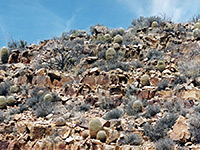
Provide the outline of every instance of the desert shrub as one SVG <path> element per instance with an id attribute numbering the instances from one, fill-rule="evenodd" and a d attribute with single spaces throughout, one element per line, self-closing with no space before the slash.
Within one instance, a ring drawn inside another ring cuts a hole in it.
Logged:
<path id="1" fill-rule="evenodd" d="M 138 68 L 142 68 L 144 66 L 142 62 L 138 61 L 132 61 L 131 64 L 133 67 Z"/>
<path id="2" fill-rule="evenodd" d="M 183 102 L 182 104 L 181 100 L 177 99 L 174 99 L 170 101 L 166 101 L 164 104 L 164 107 L 167 108 L 168 112 L 171 113 L 180 113 L 183 109 Z"/>
<path id="3" fill-rule="evenodd" d="M 153 126 L 148 123 L 147 122 L 144 126 L 144 131 L 145 135 L 147 135 L 152 141 L 156 141 L 160 139 L 165 137 L 170 128 L 174 125 L 176 120 L 177 120 L 178 116 L 178 115 L 170 113 L 169 114 L 165 116 L 159 120 L 157 121 L 155 126 Z"/>
<path id="4" fill-rule="evenodd" d="M 139 134 L 133 133 L 130 134 L 126 136 L 122 139 L 120 139 L 120 145 L 129 145 L 127 144 L 134 145 L 140 145 L 142 142 L 142 138 Z"/>
<path id="5" fill-rule="evenodd" d="M 131 96 L 134 96 L 137 92 L 139 89 L 133 85 L 130 85 L 126 90 L 126 96 L 127 98 L 131 98 Z"/>
<path id="6" fill-rule="evenodd" d="M 43 101 L 40 102 L 35 105 L 34 106 L 33 108 L 35 116 L 38 117 L 44 117 L 51 113 L 52 113 L 53 109 L 54 111 L 54 106 L 55 104 L 51 102 Z"/>
<path id="7" fill-rule="evenodd" d="M 79 63 L 80 61 L 86 54 L 83 54 L 82 52 L 84 49 L 84 40 L 81 39 L 81 38 L 77 38 L 73 40 L 67 40 L 63 41 L 61 46 L 58 48 L 53 48 L 51 56 L 46 56 L 46 54 L 42 60 L 42 62 L 47 64 L 49 68 L 57 70 L 66 71 L 70 68 L 71 68 L 75 65 Z"/>
<path id="8" fill-rule="evenodd" d="M 172 139 L 168 138 L 164 138 L 166 139 L 161 139 L 156 142 L 155 146 L 156 150 L 174 150 L 175 143 L 174 143 Z"/>
<path id="9" fill-rule="evenodd" d="M 168 79 L 164 79 L 160 82 L 159 82 L 157 86 L 158 86 L 157 90 L 159 91 L 164 90 L 168 87 L 169 81 Z"/>
<path id="10" fill-rule="evenodd" d="M 4 121 L 5 117 L 4 118 L 4 114 L 1 110 L 0 113 L 0 123 Z"/>
<path id="11" fill-rule="evenodd" d="M 200 14 L 196 14 L 198 15 L 194 15 L 191 20 L 191 21 L 195 23 L 198 22 L 199 18 L 200 20 Z"/>
<path id="12" fill-rule="evenodd" d="M 106 66 L 99 66 L 100 70 L 107 71 L 114 70 L 118 68 L 124 71 L 129 71 L 130 67 L 129 64 L 128 64 L 124 62 L 118 62 L 112 61 L 108 61 Z"/>
<path id="13" fill-rule="evenodd" d="M 71 35 L 76 33 L 78 31 L 73 29 L 67 32 L 63 32 L 62 35 L 62 40 L 67 40 L 70 36 Z"/>
<path id="14" fill-rule="evenodd" d="M 135 37 L 135 33 L 133 32 L 134 30 L 130 31 L 129 31 L 123 35 L 123 40 L 122 44 L 125 45 L 138 45 L 140 43 L 138 39 Z"/>
<path id="15" fill-rule="evenodd" d="M 13 49 L 25 50 L 27 46 L 28 42 L 27 44 L 27 41 L 21 40 L 17 41 L 12 39 L 7 43 L 8 47 L 12 50 Z"/>
<path id="16" fill-rule="evenodd" d="M 6 115 L 14 115 L 20 113 L 20 110 L 17 108 L 10 108 L 6 113 Z"/>
<path id="17" fill-rule="evenodd" d="M 84 103 L 80 103 L 82 104 L 78 107 L 78 111 L 81 111 L 86 112 L 90 110 L 90 104 L 86 104 L 84 101 Z"/>
<path id="18" fill-rule="evenodd" d="M 148 105 L 146 108 L 145 116 L 146 118 L 150 118 L 154 116 L 158 113 L 160 112 L 160 106 L 159 106 L 155 104 L 153 105 Z"/>
<path id="19" fill-rule="evenodd" d="M 146 56 L 148 59 L 150 61 L 155 59 L 158 60 L 162 59 L 163 55 L 163 52 L 159 51 L 155 49 L 151 50 L 149 50 L 146 55 Z"/>
<path id="20" fill-rule="evenodd" d="M 200 67 L 199 63 L 200 65 L 199 61 L 191 60 L 192 61 L 183 62 L 179 62 L 178 67 L 179 70 L 185 77 L 195 79 L 195 78 L 200 76 Z"/>
<path id="21" fill-rule="evenodd" d="M 27 99 L 27 100 L 22 109 L 24 108 L 25 110 L 27 105 L 28 106 L 34 109 L 36 108 L 35 106 L 41 103 L 42 104 L 46 104 L 42 101 L 45 101 L 44 98 L 45 95 L 49 93 L 47 90 L 39 87 L 35 87 L 30 93 L 31 97 Z M 60 100 L 60 98 L 56 95 L 58 94 L 52 93 L 52 101 L 50 102 L 56 102 Z M 43 109 L 42 107 L 41 109 Z"/>
<path id="22" fill-rule="evenodd" d="M 156 128 L 151 125 L 148 123 L 146 123 L 143 127 L 145 135 L 149 137 L 152 141 L 156 141 L 160 139 L 161 138 L 163 138 L 166 134 L 163 129 L 162 127 L 156 127 Z"/>
<path id="23" fill-rule="evenodd" d="M 159 16 L 144 17 L 142 16 L 138 17 L 140 18 L 134 19 L 132 20 L 130 28 L 131 27 L 135 28 L 137 29 L 146 27 L 150 27 L 153 22 L 155 21 L 157 22 L 159 26 L 163 24 L 165 22 L 169 22 L 172 20 L 164 14 L 163 14 Z"/>
<path id="24" fill-rule="evenodd" d="M 186 83 L 186 79 L 185 76 L 177 75 L 176 74 L 171 84 L 172 87 L 174 87 L 178 85 L 179 84 L 181 84 Z"/>
<path id="25" fill-rule="evenodd" d="M 114 101 L 110 100 L 110 99 L 106 97 L 102 99 L 99 105 L 101 109 L 106 110 L 114 109 L 116 107 Z"/>
<path id="26" fill-rule="evenodd" d="M 128 98 L 124 100 L 125 110 L 128 115 L 134 116 L 138 116 L 142 111 L 143 105 L 142 101 L 141 101 L 136 98 Z"/>
<path id="27" fill-rule="evenodd" d="M 119 109 L 114 109 L 108 112 L 103 115 L 103 119 L 108 120 L 114 119 L 118 119 L 118 118 L 122 117 L 123 114 L 123 110 Z"/>
<path id="28" fill-rule="evenodd" d="M 20 113 L 22 113 L 24 111 L 28 110 L 29 106 L 26 104 L 20 104 L 18 105 Z"/>
<path id="29" fill-rule="evenodd" d="M 194 108 L 194 114 L 192 114 L 189 120 L 189 130 L 191 134 L 191 136 L 194 142 L 195 141 L 196 143 L 200 143 L 200 107 L 198 106 Z"/>
<path id="30" fill-rule="evenodd" d="M 0 85 L 0 96 L 4 95 L 4 96 L 8 95 L 10 91 L 9 91 L 11 86 L 11 82 L 7 80 L 5 82 L 1 82 Z"/>
<path id="31" fill-rule="evenodd" d="M 97 61 L 91 66 L 94 67 L 98 67 L 100 70 L 108 72 L 108 71 L 117 69 L 118 68 L 124 71 L 129 71 L 130 69 L 130 65 L 125 62 L 118 61 L 116 60 L 109 61 L 103 60 L 99 60 L 101 61 Z"/>

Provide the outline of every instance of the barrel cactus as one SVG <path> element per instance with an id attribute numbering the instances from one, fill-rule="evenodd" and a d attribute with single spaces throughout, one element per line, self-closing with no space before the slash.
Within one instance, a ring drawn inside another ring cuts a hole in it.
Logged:
<path id="1" fill-rule="evenodd" d="M 15 93 L 19 92 L 19 87 L 16 85 L 14 85 L 10 87 L 10 91 L 11 93 Z"/>
<path id="2" fill-rule="evenodd" d="M 143 105 L 141 101 L 139 100 L 137 100 L 133 102 L 133 106 L 132 106 L 135 112 L 141 112 L 143 107 Z"/>
<path id="3" fill-rule="evenodd" d="M 123 39 L 123 37 L 122 36 L 118 34 L 118 36 L 117 34 L 114 38 L 114 43 L 120 43 L 118 44 L 122 43 Z"/>
<path id="4" fill-rule="evenodd" d="M 4 96 L 0 96 L 0 109 L 6 108 L 7 103 L 6 102 L 6 97 Z"/>
<path id="5" fill-rule="evenodd" d="M 200 39 L 200 29 L 198 28 L 196 28 L 193 32 L 193 36 L 198 39 Z"/>
<path id="6" fill-rule="evenodd" d="M 93 138 L 95 138 L 97 134 L 102 128 L 103 127 L 101 121 L 97 118 L 95 119 L 94 119 L 89 122 L 89 126 L 90 136 Z"/>
<path id="7" fill-rule="evenodd" d="M 16 100 L 14 96 L 8 96 L 6 102 L 9 106 L 13 106 Z"/>
<path id="8" fill-rule="evenodd" d="M 44 101 L 48 102 L 52 102 L 53 101 L 53 97 L 52 94 L 46 94 L 44 97 Z"/>
<path id="9" fill-rule="evenodd" d="M 8 62 L 9 52 L 7 48 L 6 47 L 2 47 L 1 51 L 0 52 L 1 59 L 2 63 L 7 63 Z"/>
<path id="10" fill-rule="evenodd" d="M 151 25 L 151 27 L 155 28 L 159 27 L 158 23 L 155 21 L 153 21 Z"/>
<path id="11" fill-rule="evenodd" d="M 143 75 L 140 80 L 141 81 L 141 85 L 144 86 L 149 86 L 150 84 L 150 80 L 148 75 Z"/>
<path id="12" fill-rule="evenodd" d="M 96 138 L 102 142 L 105 142 L 106 140 L 106 132 L 104 130 L 100 130 L 97 134 Z"/>
<path id="13" fill-rule="evenodd" d="M 106 60 L 111 60 L 115 58 L 116 56 L 116 50 L 115 52 L 114 48 L 109 48 L 106 52 Z"/>
<path id="14" fill-rule="evenodd" d="M 160 72 L 164 71 L 165 67 L 166 67 L 165 62 L 160 60 L 160 61 L 157 62 L 157 67 L 156 65 L 157 70 L 162 71 Z"/>

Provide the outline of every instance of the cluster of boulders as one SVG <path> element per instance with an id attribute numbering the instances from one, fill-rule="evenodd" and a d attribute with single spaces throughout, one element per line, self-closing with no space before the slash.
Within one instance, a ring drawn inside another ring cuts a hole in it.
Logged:
<path id="1" fill-rule="evenodd" d="M 41 41 L 38 45 L 32 44 L 22 49 L 18 47 L 14 48 L 10 48 L 2 47 L 0 53 L 0 123 L 0 149 L 41 149 L 55 150 L 72 149 L 104 149 L 108 150 L 121 149 L 147 149 L 151 150 L 174 149 L 200 149 L 200 139 L 199 135 L 200 127 L 200 107 L 199 103 L 200 93 L 200 67 L 199 63 L 200 49 L 199 41 L 200 35 L 200 21 L 196 23 L 190 22 L 185 24 L 181 23 L 175 24 L 169 21 L 154 20 L 150 23 L 144 22 L 145 25 L 140 27 L 135 24 L 125 31 L 123 28 L 115 29 L 110 29 L 101 25 L 91 26 L 91 35 L 85 31 L 73 31 L 69 33 L 63 33 L 62 37 Z"/>

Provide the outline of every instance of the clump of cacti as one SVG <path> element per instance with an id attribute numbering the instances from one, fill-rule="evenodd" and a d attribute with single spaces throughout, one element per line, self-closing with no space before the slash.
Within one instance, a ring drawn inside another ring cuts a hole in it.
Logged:
<path id="1" fill-rule="evenodd" d="M 114 43 L 120 43 L 118 44 L 122 43 L 123 39 L 123 37 L 122 36 L 118 34 L 118 36 L 117 34 L 114 38 Z"/>
<path id="2" fill-rule="evenodd" d="M 115 52 L 114 48 L 109 48 L 106 52 L 106 60 L 111 60 L 115 58 L 116 56 L 116 50 Z"/>
<path id="3" fill-rule="evenodd" d="M 94 119 L 89 122 L 89 126 L 90 136 L 93 138 L 95 138 L 99 130 L 100 131 L 101 130 L 103 126 L 102 125 L 101 121 L 97 118 L 95 119 Z"/>
<path id="4" fill-rule="evenodd" d="M 200 29 L 199 28 L 195 28 L 197 29 L 193 30 L 193 35 L 195 38 L 200 39 Z"/>
<path id="5" fill-rule="evenodd" d="M 149 86 L 150 84 L 150 80 L 148 75 L 143 75 L 140 80 L 141 81 L 141 85 L 144 86 Z"/>
<path id="6" fill-rule="evenodd" d="M 159 27 L 159 26 L 157 22 L 158 21 L 153 21 L 151 25 L 151 27 L 155 28 Z"/>
<path id="7" fill-rule="evenodd" d="M 6 101 L 7 105 L 12 106 L 13 106 L 16 100 L 14 96 L 8 96 Z"/>
<path id="8" fill-rule="evenodd" d="M 2 47 L 0 53 L 0 55 L 2 63 L 7 63 L 8 62 L 9 52 L 7 48 L 6 47 Z"/>
<path id="9" fill-rule="evenodd" d="M 162 71 L 160 72 L 164 71 L 164 70 L 166 66 L 164 61 L 161 60 L 157 62 L 157 67 L 156 65 L 157 70 Z"/>
<path id="10" fill-rule="evenodd" d="M 0 96 L 0 109 L 6 108 L 7 103 L 6 102 L 6 97 L 4 96 Z"/>
<path id="11" fill-rule="evenodd" d="M 135 112 L 141 112 L 143 107 L 143 105 L 141 101 L 139 100 L 137 100 L 133 102 L 132 108 L 133 108 Z"/>
<path id="12" fill-rule="evenodd" d="M 104 130 L 100 130 L 97 134 L 96 138 L 102 142 L 105 142 L 106 140 L 106 132 Z"/>
<path id="13" fill-rule="evenodd" d="M 53 101 L 53 97 L 52 94 L 49 93 L 44 96 L 44 101 L 48 102 L 52 102 Z"/>

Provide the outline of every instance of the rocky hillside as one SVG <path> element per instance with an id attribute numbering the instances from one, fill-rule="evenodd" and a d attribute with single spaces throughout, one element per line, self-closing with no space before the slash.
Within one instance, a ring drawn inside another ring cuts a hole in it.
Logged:
<path id="1" fill-rule="evenodd" d="M 63 33 L 62 37 L 41 41 L 39 45 L 34 44 L 28 45 L 24 41 L 8 43 L 8 48 L 3 47 L 0 52 L 1 61 L 0 66 L 0 146 L 1 150 L 76 150 L 102 150 L 170 150 L 200 150 L 200 106 L 199 102 L 200 96 L 200 22 L 180 23 L 176 24 L 158 17 L 147 18 L 141 17 L 132 22 L 131 26 L 126 31 L 122 28 L 116 29 L 110 29 L 99 24 L 90 27 L 90 33 L 75 30 L 67 33 Z"/>

